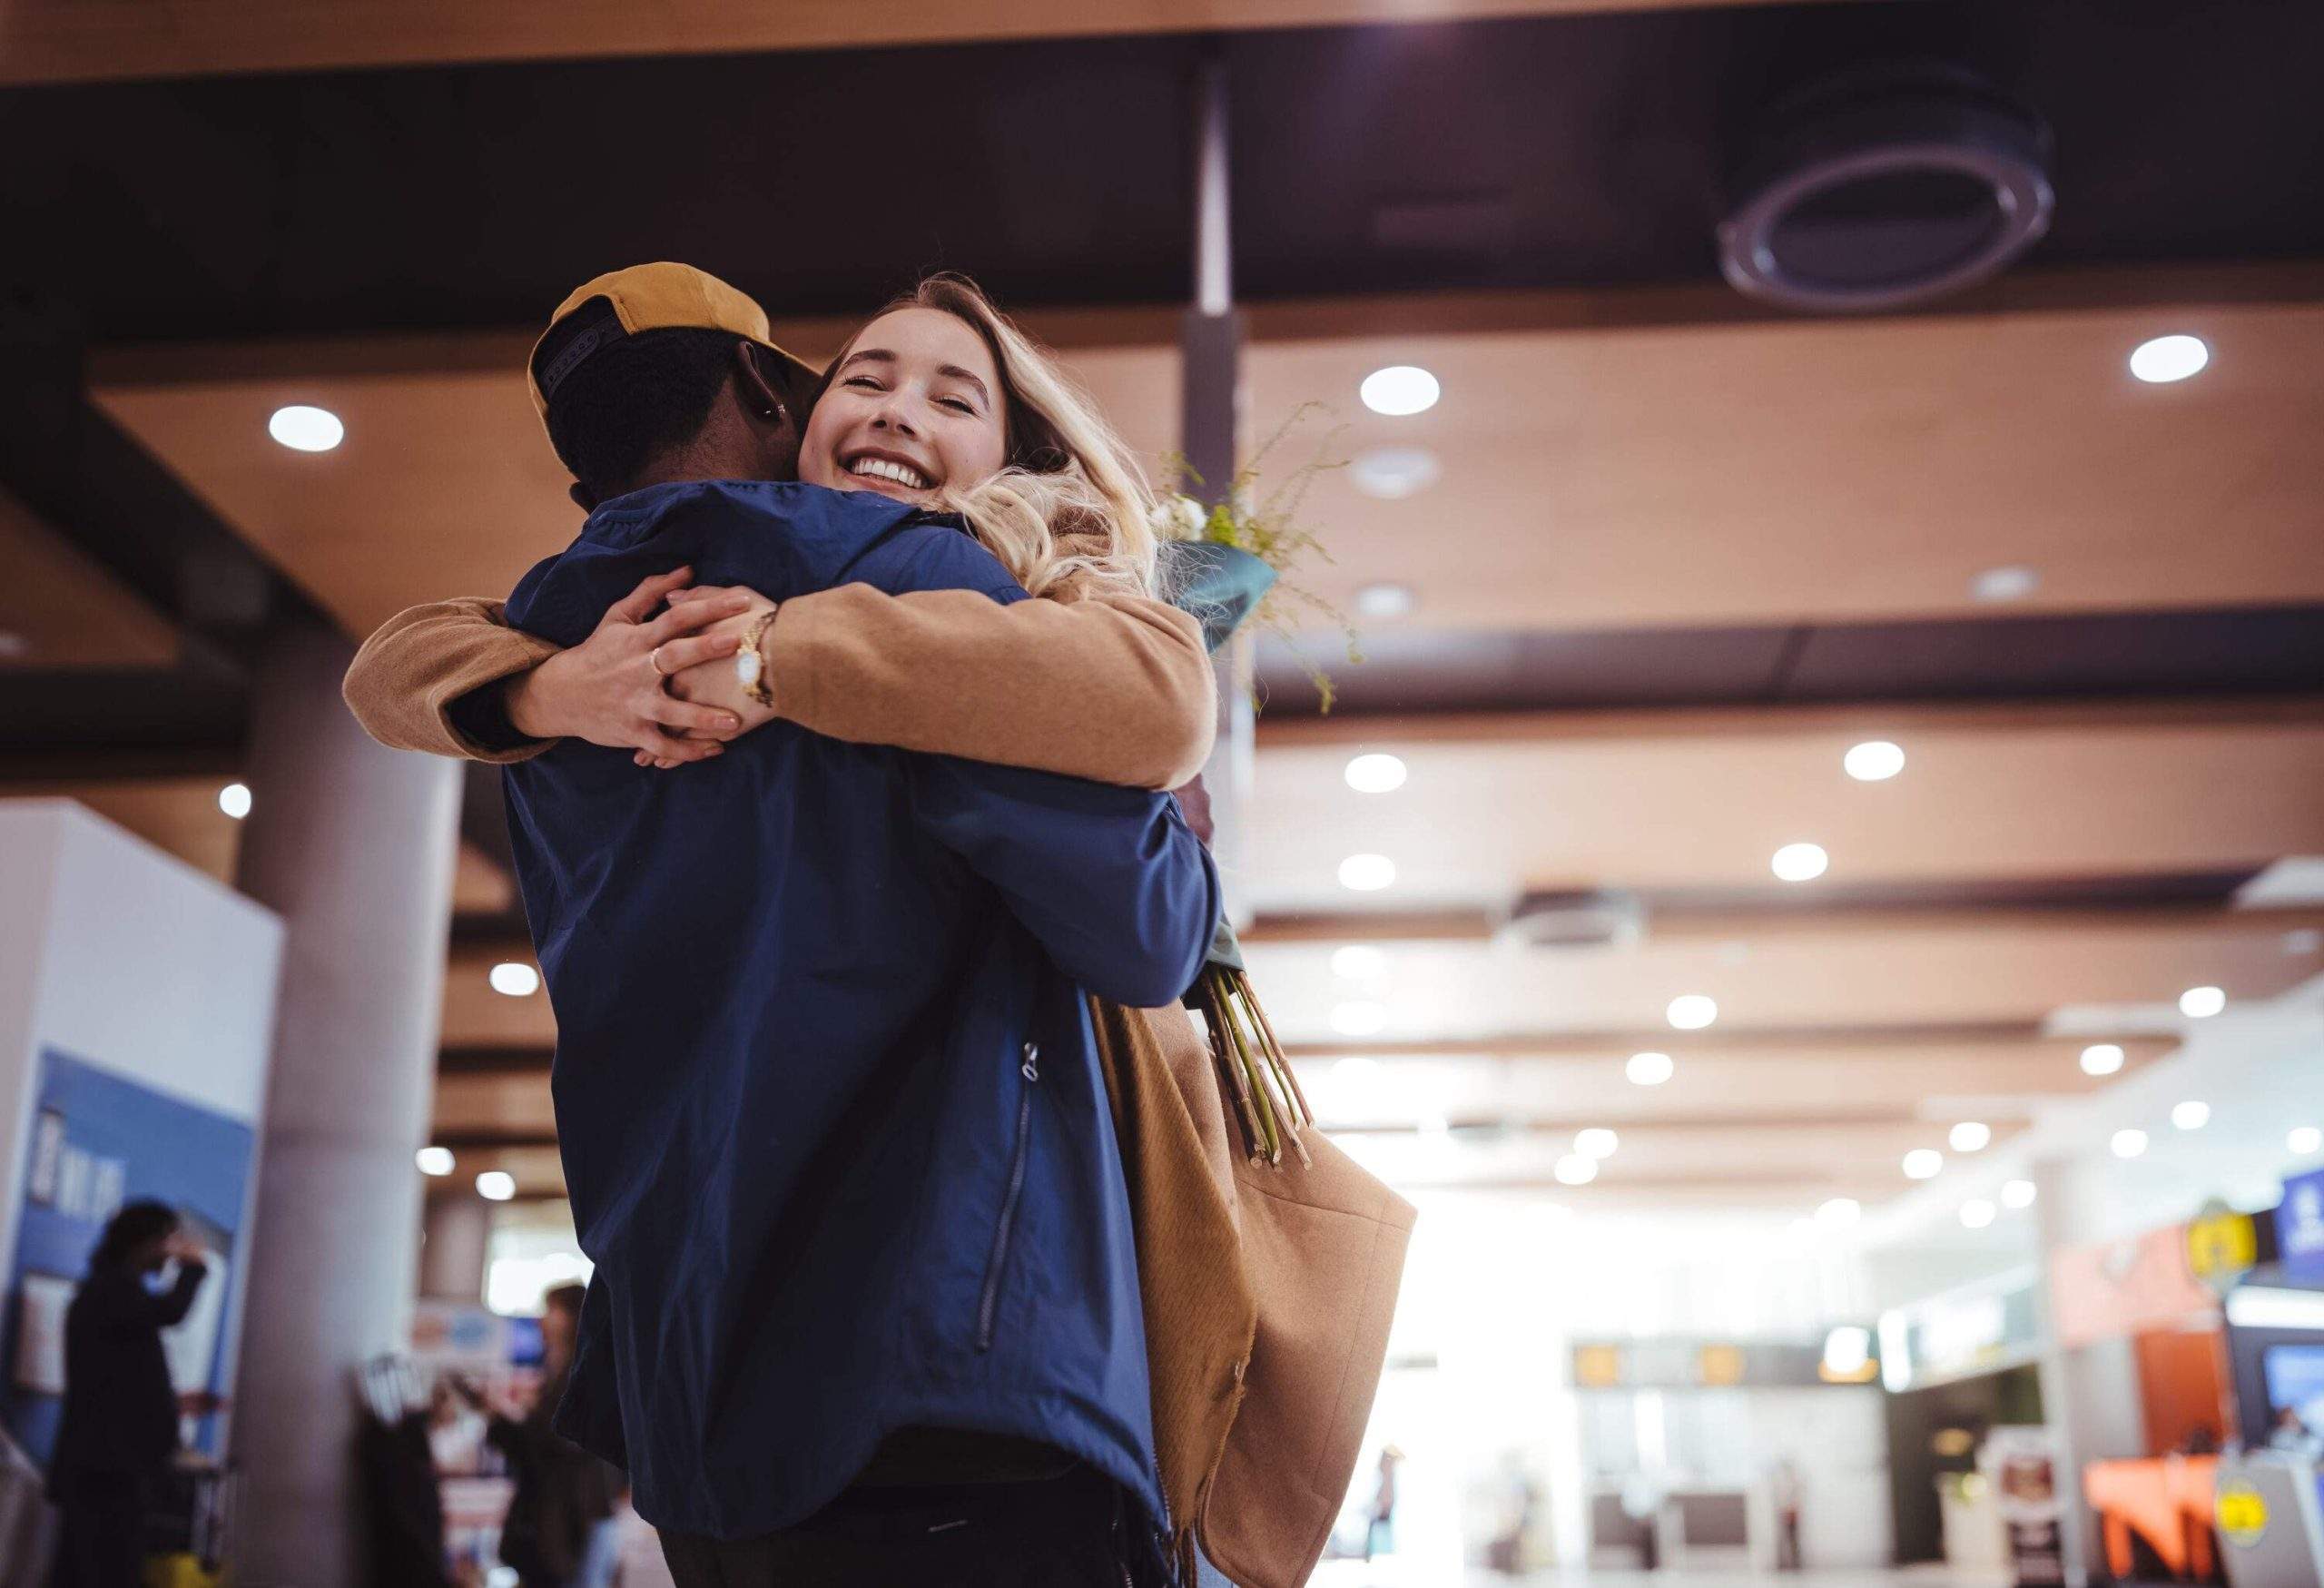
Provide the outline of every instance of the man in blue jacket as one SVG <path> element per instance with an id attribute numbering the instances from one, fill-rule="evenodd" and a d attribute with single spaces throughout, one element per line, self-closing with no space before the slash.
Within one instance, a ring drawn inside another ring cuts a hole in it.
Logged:
<path id="1" fill-rule="evenodd" d="M 1129 1211 L 1084 994 L 1147 1008 L 1177 998 L 1198 969 L 1220 908 L 1215 870 L 1170 798 L 1047 774 L 830 740 L 778 721 L 676 778 L 639 770 L 626 753 L 571 740 L 507 772 L 519 882 L 559 1026 L 552 1090 L 580 1243 L 596 1264 L 559 1430 L 630 1473 L 637 1510 L 658 1527 L 680 1583 L 1110 1583 L 1147 1574 L 1161 1525 Z M 650 452 L 593 511 L 576 543 L 529 573 L 507 605 L 511 623 L 571 646 L 644 577 L 689 565 L 705 583 L 748 586 L 778 601 L 849 581 L 891 592 L 970 587 L 1008 603 L 1026 594 L 959 525 L 881 495 L 752 480 L 783 467 L 781 375 L 763 367 L 765 327 L 707 291 L 698 316 L 637 330 L 570 300 L 534 359 L 547 405 L 634 393 Z M 734 366 L 697 413 L 704 354 Z"/>

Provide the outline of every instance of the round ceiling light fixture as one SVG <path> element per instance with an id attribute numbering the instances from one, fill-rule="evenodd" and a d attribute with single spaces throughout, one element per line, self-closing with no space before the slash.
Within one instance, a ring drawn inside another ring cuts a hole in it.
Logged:
<path id="1" fill-rule="evenodd" d="M 2140 344 L 2130 356 L 2129 368 L 2135 378 L 2149 384 L 2166 384 L 2184 380 L 2201 371 L 2210 362 L 2210 348 L 2201 339 L 2191 335 L 2173 334 L 2156 337 Z"/>
<path id="2" fill-rule="evenodd" d="M 1441 386 L 1436 377 L 1425 369 L 1411 365 L 1394 365 L 1374 370 L 1361 382 L 1359 395 L 1365 407 L 1375 413 L 1390 417 L 1405 417 L 1419 414 L 1435 406 L 1441 396 Z"/>
<path id="3" fill-rule="evenodd" d="M 1350 467 L 1350 477 L 1358 490 L 1378 500 L 1399 500 L 1412 497 L 1436 482 L 1442 477 L 1442 465 L 1434 453 L 1423 448 L 1378 447 L 1356 455 Z"/>
<path id="4" fill-rule="evenodd" d="M 1844 768 L 1850 777 L 1860 782 L 1882 782 L 1895 777 L 1902 772 L 1905 764 L 1905 754 L 1900 746 L 1890 741 L 1869 741 L 1854 745 L 1844 757 Z"/>
<path id="5" fill-rule="evenodd" d="M 1808 312 L 1890 311 L 1962 291 L 2003 271 L 2047 232 L 2055 202 L 2050 171 L 2053 139 L 2045 123 L 1971 74 L 1941 64 L 1854 69 L 1821 82 L 1777 105 L 1732 183 L 1732 202 L 1716 234 L 1722 269 L 1730 284 L 1748 296 Z"/>
<path id="6" fill-rule="evenodd" d="M 1625 1063 L 1626 1077 L 1631 1083 L 1643 1087 L 1658 1086 L 1668 1082 L 1675 1073 L 1675 1062 L 1669 1054 L 1656 1051 L 1645 1051 L 1632 1055 Z"/>
<path id="7" fill-rule="evenodd" d="M 341 445 L 345 433 L 343 422 L 330 410 L 309 405 L 289 405 L 274 410 L 267 426 L 271 438 L 287 449 L 311 453 L 327 452 Z"/>

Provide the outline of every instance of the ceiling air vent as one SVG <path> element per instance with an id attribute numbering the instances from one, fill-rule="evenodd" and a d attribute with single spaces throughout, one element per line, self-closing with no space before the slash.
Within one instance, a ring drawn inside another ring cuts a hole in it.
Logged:
<path id="1" fill-rule="evenodd" d="M 1629 946 L 1643 936 L 1646 914 L 1643 903 L 1634 893 L 1617 890 L 1530 893 L 1519 900 L 1497 936 L 1499 942 L 1528 947 L 1566 949 Z"/>
<path id="2" fill-rule="evenodd" d="M 1963 290 L 1997 273 L 2045 234 L 2053 210 L 2050 132 L 2042 120 L 1968 73 L 1947 67 L 1924 65 L 1854 71 L 1823 82 L 1777 106 L 1731 185 L 1732 203 L 1717 234 L 1722 269 L 1729 282 L 1748 295 L 1803 311 L 1866 311 L 1900 308 Z"/>

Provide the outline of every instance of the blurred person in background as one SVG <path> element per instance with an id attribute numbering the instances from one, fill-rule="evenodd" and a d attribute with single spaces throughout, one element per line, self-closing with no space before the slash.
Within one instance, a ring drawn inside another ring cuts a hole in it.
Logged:
<path id="1" fill-rule="evenodd" d="M 140 1200 L 125 1204 L 107 1224 L 67 1314 L 65 1345 L 66 1383 L 62 1418 L 48 1488 L 63 1514 L 54 1588 L 136 1588 L 141 1582 L 147 1513 L 178 1449 L 180 1412 L 216 1405 L 209 1396 L 179 1397 L 172 1387 L 161 1335 L 186 1317 L 208 1273 L 201 1247 L 183 1233 L 178 1213 L 160 1201 Z M 157 1295 L 147 1283 L 174 1262 L 178 1271 L 171 1288 Z"/>
<path id="2" fill-rule="evenodd" d="M 505 1456 L 516 1484 L 499 1542 L 500 1560 L 517 1572 L 522 1588 L 608 1588 L 618 1559 L 618 1524 L 615 1514 L 625 1484 L 620 1472 L 557 1435 L 549 1425 L 571 1375 L 585 1286 L 571 1283 L 547 1292 L 542 1323 L 544 1356 L 538 1393 L 520 1415 L 511 1406 L 492 1416 L 484 1437 Z"/>

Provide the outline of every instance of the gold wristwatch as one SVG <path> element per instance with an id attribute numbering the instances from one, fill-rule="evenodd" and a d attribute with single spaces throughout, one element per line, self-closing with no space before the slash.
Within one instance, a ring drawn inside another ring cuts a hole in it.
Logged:
<path id="1" fill-rule="evenodd" d="M 774 701 L 766 662 L 761 649 L 763 636 L 775 619 L 780 604 L 765 610 L 746 628 L 734 665 L 737 681 L 747 697 L 762 706 L 773 707 Z"/>

